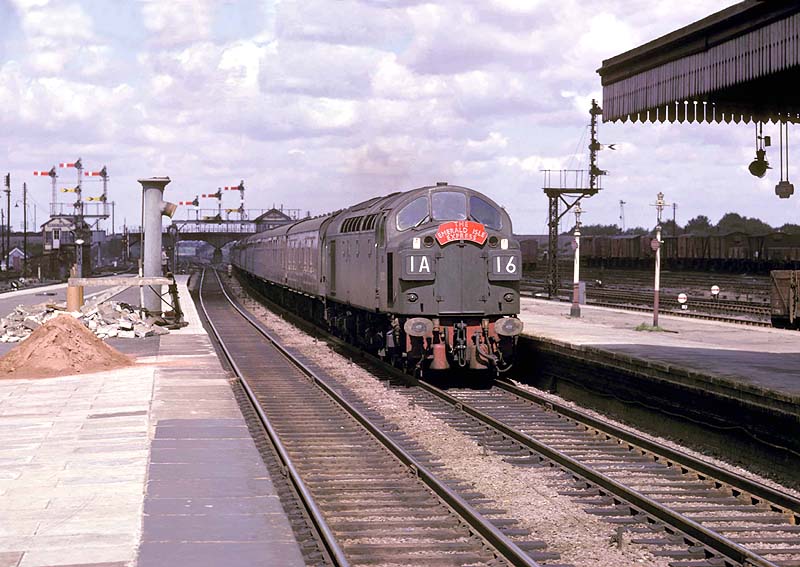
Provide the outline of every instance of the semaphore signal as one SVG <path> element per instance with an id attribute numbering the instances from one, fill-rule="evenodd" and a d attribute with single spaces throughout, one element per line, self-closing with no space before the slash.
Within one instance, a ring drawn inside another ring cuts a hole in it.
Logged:
<path id="1" fill-rule="evenodd" d="M 73 161 L 59 163 L 48 171 L 34 171 L 33 175 L 37 177 L 50 176 L 52 185 L 52 197 L 50 211 L 51 217 L 74 217 L 78 225 L 82 226 L 85 217 L 100 219 L 106 219 L 112 215 L 115 203 L 111 202 L 112 212 L 109 216 L 108 203 L 108 186 L 109 176 L 105 164 L 100 170 L 92 171 L 84 171 L 83 160 L 79 158 Z M 55 167 L 63 169 L 74 168 L 77 174 L 77 184 L 73 187 L 68 187 L 60 189 L 60 193 L 75 193 L 77 198 L 74 203 L 61 203 L 58 198 L 59 190 L 57 186 L 58 175 Z M 83 177 L 92 178 L 88 180 L 94 182 L 98 177 L 102 184 L 102 191 L 101 195 L 82 198 Z M 99 203 L 91 210 L 91 215 L 85 211 L 85 202 L 92 202 Z M 66 206 L 72 206 L 72 214 L 67 213 L 69 209 L 65 210 Z M 112 234 L 114 229 L 112 216 Z"/>

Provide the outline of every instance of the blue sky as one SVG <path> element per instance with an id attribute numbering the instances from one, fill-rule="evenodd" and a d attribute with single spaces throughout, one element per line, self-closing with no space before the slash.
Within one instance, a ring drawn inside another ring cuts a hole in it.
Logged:
<path id="1" fill-rule="evenodd" d="M 111 175 L 110 196 L 117 204 L 117 224 L 138 224 L 140 190 L 136 178 L 169 175 L 166 199 L 178 202 L 245 179 L 247 207 L 262 208 L 275 204 L 320 214 L 372 196 L 447 180 L 483 191 L 509 209 L 518 232 L 544 233 L 547 207 L 540 168 L 586 167 L 586 134 L 589 100 L 602 97 L 597 69 L 604 60 L 734 3 L 722 0 L 676 3 L 639 0 L 454 0 L 443 2 L 360 0 L 213 1 L 0 0 L 0 171 L 12 173 L 16 200 L 21 182 L 27 181 L 32 198 L 45 209 L 50 199 L 50 183 L 30 173 L 79 156 L 90 170 L 106 165 Z M 635 125 L 601 124 L 600 141 L 617 143 L 618 150 L 602 152 L 600 166 L 609 170 L 602 193 L 586 202 L 584 222 L 614 223 L 619 219 L 619 199 L 626 201 L 626 225 L 652 225 L 654 195 L 659 191 L 678 204 L 678 222 L 703 213 L 715 221 L 728 210 L 762 218 L 774 225 L 798 221 L 798 197 L 780 202 L 774 194 L 776 172 L 759 181 L 745 171 L 753 153 L 752 125 Z M 223 207 L 238 207 L 238 195 L 228 193 Z M 64 187 L 73 182 L 73 171 L 61 170 Z"/>

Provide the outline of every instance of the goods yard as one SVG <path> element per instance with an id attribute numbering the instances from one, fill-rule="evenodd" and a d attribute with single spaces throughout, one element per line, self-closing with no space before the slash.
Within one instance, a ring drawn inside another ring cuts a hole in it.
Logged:
<path id="1" fill-rule="evenodd" d="M 550 159 L 497 157 L 520 141 L 492 130 L 487 142 L 465 139 L 455 166 L 440 169 L 462 174 L 458 184 L 433 178 L 400 187 L 395 174 L 390 184 L 374 172 L 398 164 L 367 149 L 369 182 L 351 174 L 345 151 L 334 154 L 338 173 L 347 172 L 349 188 L 320 214 L 263 203 L 266 192 L 248 182 L 247 194 L 264 208 L 246 208 L 244 180 L 201 191 L 187 183 L 177 204 L 166 199 L 171 177 L 141 177 L 140 225 L 117 233 L 110 172 L 118 167 L 85 169 L 82 158 L 35 170 L 50 195 L 49 218 L 29 232 L 27 180 L 21 183 L 22 233 L 12 234 L 12 187 L 17 192 L 17 173 L 5 177 L 5 210 L 0 206 L 0 567 L 418 566 L 620 567 L 800 567 L 800 226 L 787 222 L 779 230 L 733 231 L 687 221 L 685 235 L 676 230 L 676 203 L 668 203 L 667 190 L 654 190 L 653 229 L 624 231 L 624 208 L 619 198 L 621 226 L 583 223 L 609 189 L 599 152 L 620 143 L 600 143 L 599 121 L 756 124 L 756 159 L 746 169 L 758 179 L 770 169 L 764 125 L 779 128 L 776 198 L 787 199 L 795 192 L 789 179 L 788 126 L 797 122 L 800 108 L 791 88 L 800 67 L 800 6 L 790 2 L 745 1 L 602 63 L 603 106 L 592 98 L 585 137 L 588 141 L 588 169 L 545 169 L 538 206 L 547 203 L 547 235 L 515 234 L 522 202 L 500 203 L 505 193 L 476 174 L 491 167 L 517 167 L 507 180 Z M 289 180 L 303 205 L 301 188 L 313 185 L 320 200 L 338 191 L 335 179 L 321 191 L 310 146 L 291 128 L 291 148 L 248 171 L 271 169 L 270 191 Z M 165 98 L 173 80 L 166 57 L 152 89 Z M 191 167 L 215 176 L 226 170 L 222 161 L 200 165 L 209 156 L 191 156 Z M 227 74 L 230 64 L 247 50 L 225 53 L 213 74 Z M 322 124 L 337 110 L 332 98 L 308 122 Z M 226 78 L 265 88 L 242 68 Z M 737 217 L 746 226 L 771 226 L 755 218 Z M 380 72 L 380 82 L 414 73 Z M 340 133 L 325 124 L 325 146 Z M 151 140 L 168 130 L 135 131 Z M 198 118 L 179 112 L 182 127 Z M 672 206 L 671 233 L 663 213 Z M 152 157 L 159 145 L 136 151 Z M 230 118 L 221 99 L 219 117 Z"/>

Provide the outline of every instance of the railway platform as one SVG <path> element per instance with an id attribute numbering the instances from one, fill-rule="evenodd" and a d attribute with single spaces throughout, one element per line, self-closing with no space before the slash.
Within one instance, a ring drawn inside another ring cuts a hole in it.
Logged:
<path id="1" fill-rule="evenodd" d="M 521 347 L 524 365 L 538 375 L 539 386 L 555 390 L 554 383 L 559 380 L 603 395 L 654 407 L 701 422 L 725 426 L 735 422 L 758 436 L 796 451 L 800 450 L 800 442 L 795 433 L 800 423 L 800 333 L 792 331 L 663 315 L 659 315 L 660 331 L 645 330 L 652 322 L 652 314 L 583 305 L 580 318 L 570 318 L 570 303 L 523 298 L 521 316 L 525 326 Z"/>
<path id="2" fill-rule="evenodd" d="M 110 345 L 137 357 L 137 365 L 112 372 L 28 380 L 0 380 L 0 567 L 28 567 L 57 565 L 119 567 L 125 566 L 304 565 L 302 555 L 279 499 L 238 406 L 225 372 L 199 319 L 186 285 L 187 277 L 179 277 L 179 293 L 189 326 L 166 335 L 137 339 L 109 339 Z M 42 301 L 28 292 L 19 296 L 2 295 L 3 301 Z"/>

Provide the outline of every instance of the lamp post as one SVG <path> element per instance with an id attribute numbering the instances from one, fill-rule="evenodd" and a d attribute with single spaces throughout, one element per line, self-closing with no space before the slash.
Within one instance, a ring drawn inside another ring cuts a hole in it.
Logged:
<path id="1" fill-rule="evenodd" d="M 7 173 L 4 178 L 4 190 L 7 194 L 8 206 L 6 214 L 4 216 L 0 214 L 0 226 L 2 227 L 2 231 L 0 231 L 0 240 L 2 244 L 2 249 L 3 261 L 6 265 L 6 269 L 8 270 L 8 255 L 10 252 L 7 242 L 10 243 L 10 233 L 11 229 L 10 218 L 10 204 L 11 182 L 11 178 L 10 173 Z M 6 220 L 8 220 L 8 223 L 6 227 Z M 1 234 L 5 231 L 5 235 Z"/>
<path id="2" fill-rule="evenodd" d="M 660 191 L 657 195 L 655 206 L 657 210 L 657 216 L 656 237 L 651 242 L 651 247 L 655 252 L 655 272 L 654 291 L 653 314 L 653 326 L 658 327 L 659 300 L 660 286 L 660 262 L 661 230 L 662 212 L 666 204 L 664 200 L 664 194 Z"/>
<path id="3" fill-rule="evenodd" d="M 8 174 L 6 178 L 7 181 L 5 189 L 6 194 L 7 198 L 7 216 L 6 221 L 7 221 L 6 244 L 5 248 L 6 252 L 6 262 L 8 262 L 8 255 L 11 251 L 11 205 L 11 193 L 10 174 Z"/>
<path id="4" fill-rule="evenodd" d="M 23 211 L 23 269 L 22 276 L 27 278 L 28 270 L 28 259 L 27 236 L 27 213 L 28 209 L 27 198 L 27 183 L 23 183 L 23 197 L 22 201 Z M 20 201 L 16 201 L 14 207 L 19 208 Z"/>
<path id="5" fill-rule="evenodd" d="M 579 288 L 580 284 L 579 272 L 580 262 L 580 218 L 582 210 L 578 202 L 574 209 L 575 219 L 574 242 L 573 240 L 574 253 L 573 288 L 573 300 L 570 312 L 571 317 L 580 318 Z"/>
<path id="6" fill-rule="evenodd" d="M 25 181 L 23 184 L 23 255 L 24 253 L 23 262 L 23 277 L 27 277 L 28 271 L 28 259 L 27 236 L 27 184 Z"/>

